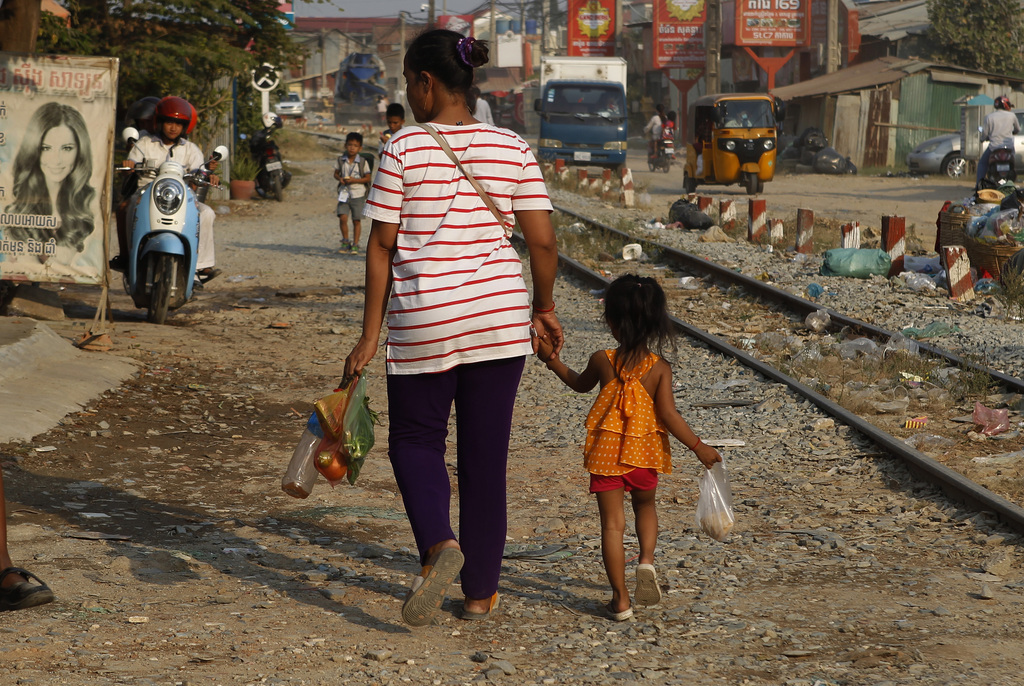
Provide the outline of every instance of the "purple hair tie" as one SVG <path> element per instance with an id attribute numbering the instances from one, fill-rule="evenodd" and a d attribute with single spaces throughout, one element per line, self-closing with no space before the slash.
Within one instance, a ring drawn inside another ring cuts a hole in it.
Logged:
<path id="1" fill-rule="evenodd" d="M 470 36 L 467 36 L 459 39 L 457 43 L 457 53 L 460 60 L 468 67 L 473 68 L 473 65 L 470 59 L 472 51 L 472 47 L 476 40 L 476 39 Z"/>

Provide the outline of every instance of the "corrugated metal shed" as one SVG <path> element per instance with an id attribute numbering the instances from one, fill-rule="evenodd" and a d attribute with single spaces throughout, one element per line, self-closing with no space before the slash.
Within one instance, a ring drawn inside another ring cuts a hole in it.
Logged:
<path id="1" fill-rule="evenodd" d="M 920 61 L 894 57 L 886 57 L 862 64 L 854 65 L 838 71 L 794 84 L 777 88 L 772 91 L 773 95 L 785 100 L 830 94 L 839 94 L 874 88 L 901 80 L 908 74 L 907 69 L 917 65 Z"/>

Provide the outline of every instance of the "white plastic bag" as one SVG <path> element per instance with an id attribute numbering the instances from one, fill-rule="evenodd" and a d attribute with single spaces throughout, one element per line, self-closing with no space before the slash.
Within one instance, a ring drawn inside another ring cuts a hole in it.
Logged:
<path id="1" fill-rule="evenodd" d="M 732 507 L 732 495 L 724 459 L 720 462 L 716 463 L 709 469 L 704 469 L 699 480 L 700 492 L 696 510 L 696 524 L 705 533 L 718 541 L 724 541 L 735 524 L 735 519 Z"/>

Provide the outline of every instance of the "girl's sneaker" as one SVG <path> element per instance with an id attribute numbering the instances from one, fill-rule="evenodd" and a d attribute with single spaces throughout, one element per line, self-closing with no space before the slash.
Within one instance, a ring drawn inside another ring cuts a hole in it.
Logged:
<path id="1" fill-rule="evenodd" d="M 346 239 L 342 239 L 340 248 L 338 252 L 341 254 L 349 254 L 353 251 L 353 247 L 351 241 Z"/>

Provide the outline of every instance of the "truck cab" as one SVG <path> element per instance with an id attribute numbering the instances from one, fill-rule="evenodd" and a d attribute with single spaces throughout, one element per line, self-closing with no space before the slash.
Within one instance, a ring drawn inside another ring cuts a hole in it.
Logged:
<path id="1" fill-rule="evenodd" d="M 570 164 L 615 167 L 626 163 L 627 129 L 625 86 L 625 62 L 620 58 L 562 58 L 542 59 L 540 95 L 533 106 L 541 118 L 537 157 L 548 162 L 561 159 Z"/>

